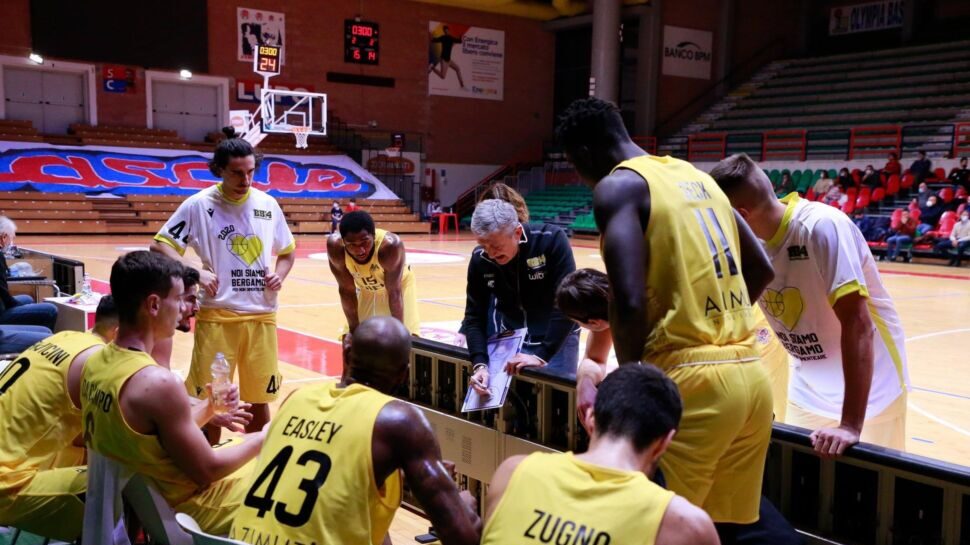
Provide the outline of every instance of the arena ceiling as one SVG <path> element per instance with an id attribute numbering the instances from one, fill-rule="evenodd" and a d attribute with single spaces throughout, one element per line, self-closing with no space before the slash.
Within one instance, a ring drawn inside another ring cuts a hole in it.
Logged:
<path id="1" fill-rule="evenodd" d="M 588 13 L 594 0 L 414 0 L 422 3 L 435 4 L 522 17 L 546 21 L 563 17 L 570 17 Z M 649 4 L 649 0 L 622 0 L 625 5 Z"/>

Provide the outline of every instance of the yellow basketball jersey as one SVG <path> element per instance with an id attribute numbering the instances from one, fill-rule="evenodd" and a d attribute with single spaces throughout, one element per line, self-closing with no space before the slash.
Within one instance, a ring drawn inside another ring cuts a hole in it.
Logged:
<path id="1" fill-rule="evenodd" d="M 284 404 L 272 421 L 249 484 L 243 504 L 237 511 L 229 537 L 251 543 L 381 544 L 400 503 L 402 490 L 400 472 L 394 472 L 379 488 L 375 482 L 372 455 L 372 434 L 378 414 L 393 398 L 363 385 L 355 384 L 342 388 L 333 382 L 298 389 Z"/>
<path id="2" fill-rule="evenodd" d="M 385 290 L 385 272 L 379 261 L 379 251 L 388 231 L 381 229 L 375 229 L 374 244 L 374 250 L 370 259 L 364 264 L 356 262 L 349 253 L 345 253 L 345 262 L 347 269 L 354 278 L 356 287 L 360 290 L 373 292 Z M 412 272 L 406 264 L 402 276 L 402 288 L 412 280 Z"/>
<path id="3" fill-rule="evenodd" d="M 81 412 L 73 405 L 67 390 L 67 377 L 72 363 L 79 354 L 92 347 L 104 345 L 104 341 L 94 334 L 72 331 L 64 331 L 47 338 L 28 348 L 0 374 L 0 490 L 18 488 L 28 482 L 35 472 L 55 468 L 58 455 L 68 446 L 81 431 Z"/>
<path id="4" fill-rule="evenodd" d="M 578 459 L 571 453 L 534 453 L 523 460 L 515 470 L 503 495 L 483 530 L 482 545 L 497 545 L 532 542 L 574 544 L 625 544 L 650 545 L 654 543 L 666 510 L 675 494 L 650 481 L 642 472 L 627 471 L 595 465 Z"/>
<path id="5" fill-rule="evenodd" d="M 104 456 L 111 458 L 138 473 L 152 479 L 170 505 L 177 505 L 199 492 L 197 485 L 177 467 L 172 459 L 162 447 L 156 435 L 144 435 L 130 428 L 120 410 L 119 393 L 126 382 L 137 372 L 149 366 L 157 365 L 150 355 L 141 351 L 119 347 L 111 342 L 102 350 L 88 359 L 82 374 L 81 392 L 83 433 L 86 445 Z"/>
<path id="6" fill-rule="evenodd" d="M 710 177 L 687 162 L 673 158 L 644 155 L 621 163 L 616 169 L 630 169 L 645 179 L 650 191 L 650 214 L 645 239 L 649 246 L 651 259 L 646 275 L 649 321 L 653 325 L 644 348 L 643 359 L 665 369 L 684 364 L 698 364 L 756 360 L 759 354 L 754 345 L 752 306 L 741 272 L 738 232 L 732 209 L 725 195 Z"/>

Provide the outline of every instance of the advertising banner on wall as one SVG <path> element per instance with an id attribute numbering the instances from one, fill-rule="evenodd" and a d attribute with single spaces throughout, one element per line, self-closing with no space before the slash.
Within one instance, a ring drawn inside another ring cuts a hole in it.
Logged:
<path id="1" fill-rule="evenodd" d="M 903 0 L 884 0 L 882 1 L 836 7 L 831 9 L 830 16 L 829 31 L 830 35 L 840 35 L 860 32 L 875 31 L 903 27 Z"/>
<path id="2" fill-rule="evenodd" d="M 495 100 L 503 100 L 504 78 L 504 31 L 436 21 L 429 21 L 429 53 L 428 84 L 429 94 Z"/>
<path id="3" fill-rule="evenodd" d="M 711 79 L 712 54 L 712 33 L 708 31 L 665 25 L 663 37 L 663 53 L 662 74 L 667 75 L 707 80 Z"/>
<path id="4" fill-rule="evenodd" d="M 285 49 L 284 44 L 285 28 L 284 13 L 274 12 L 241 7 L 237 7 L 237 59 L 241 61 L 252 62 L 254 49 L 260 45 L 278 46 L 282 48 L 280 62 L 285 64 Z"/>
<path id="5" fill-rule="evenodd" d="M 83 148 L 21 142 L 0 142 L 0 191 L 29 190 L 44 192 L 70 192 L 87 193 L 189 195 L 221 181 L 208 171 L 209 156 L 178 150 L 119 148 L 87 146 Z M 254 186 L 276 197 L 293 197 L 394 199 L 399 198 L 370 173 L 345 155 L 327 156 L 282 156 L 265 157 L 254 177 Z"/>

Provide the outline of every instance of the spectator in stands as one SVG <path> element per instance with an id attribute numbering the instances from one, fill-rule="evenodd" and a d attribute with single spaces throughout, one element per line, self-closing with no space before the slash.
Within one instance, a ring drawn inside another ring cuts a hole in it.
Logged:
<path id="1" fill-rule="evenodd" d="M 783 197 L 796 190 L 792 179 L 790 174 L 787 171 L 782 173 L 782 177 L 776 189 L 776 195 L 779 197 Z"/>
<path id="2" fill-rule="evenodd" d="M 837 203 L 841 206 L 843 199 L 847 199 L 847 196 L 843 193 L 842 188 L 839 184 L 835 184 L 831 186 L 828 192 L 824 195 L 822 199 L 825 204 L 831 205 Z"/>
<path id="3" fill-rule="evenodd" d="M 28 295 L 11 296 L 7 280 L 10 274 L 5 255 L 7 251 L 13 247 L 16 234 L 16 224 L 6 216 L 0 216 L 0 325 L 38 326 L 47 328 L 48 333 L 54 329 L 57 316 L 57 309 L 52 303 L 35 303 L 33 298 Z M 35 333 L 42 332 L 38 329 Z"/>
<path id="4" fill-rule="evenodd" d="M 863 234 L 866 241 L 881 241 L 887 230 L 880 226 L 877 218 L 866 215 L 864 209 L 860 208 L 855 210 L 853 217 L 853 222 Z"/>
<path id="5" fill-rule="evenodd" d="M 889 176 L 894 174 L 899 175 L 902 173 L 902 168 L 901 164 L 898 159 L 898 154 L 895 152 L 890 152 L 889 157 L 887 163 L 883 166 L 882 172 Z"/>
<path id="6" fill-rule="evenodd" d="M 890 235 L 886 240 L 887 245 L 885 256 L 880 256 L 880 261 L 887 257 L 891 262 L 895 260 L 903 246 L 911 244 L 916 233 L 917 223 L 915 219 L 911 218 L 908 210 L 903 210 L 901 218 L 900 224 L 890 231 Z M 904 259 L 909 262 L 909 256 Z"/>
<path id="7" fill-rule="evenodd" d="M 340 222 L 343 217 L 343 210 L 341 209 L 339 201 L 334 200 L 331 210 L 331 233 L 336 232 Z"/>
<path id="8" fill-rule="evenodd" d="M 438 218 L 442 212 L 442 209 L 439 200 L 436 199 L 428 203 L 426 210 L 427 219 L 431 222 L 431 231 L 435 233 L 438 229 Z"/>
<path id="9" fill-rule="evenodd" d="M 819 197 L 825 196 L 835 183 L 833 179 L 829 178 L 827 171 L 823 170 L 820 177 L 816 182 L 813 188 L 815 194 Z"/>
<path id="10" fill-rule="evenodd" d="M 936 195 L 930 195 L 926 202 L 926 206 L 920 208 L 919 224 L 923 231 L 930 231 L 936 228 L 942 215 L 946 210 L 945 206 Z"/>
<path id="11" fill-rule="evenodd" d="M 863 175 L 862 184 L 873 189 L 881 186 L 882 185 L 880 173 L 876 172 L 872 165 L 867 165 Z"/>
<path id="12" fill-rule="evenodd" d="M 965 190 L 970 191 L 970 169 L 967 168 L 968 164 L 968 160 L 967 157 L 961 157 L 959 161 L 959 166 L 952 169 L 949 175 L 948 180 L 956 186 L 962 186 Z"/>
<path id="13" fill-rule="evenodd" d="M 836 183 L 841 186 L 846 187 L 854 186 L 855 182 L 848 168 L 844 167 L 839 171 L 838 179 L 837 177 Z"/>
<path id="14" fill-rule="evenodd" d="M 925 206 L 929 197 L 935 195 L 929 188 L 927 183 L 923 182 L 918 185 L 918 192 L 917 196 L 914 201 L 920 209 Z"/>
<path id="15" fill-rule="evenodd" d="M 950 234 L 949 238 L 938 243 L 935 248 L 936 252 L 940 254 L 944 257 L 948 255 L 950 250 L 955 250 L 957 255 L 949 260 L 948 266 L 961 266 L 963 255 L 970 247 L 970 211 L 964 210 L 961 214 L 960 219 L 954 226 Z"/>
<path id="16" fill-rule="evenodd" d="M 347 213 L 353 212 L 359 210 L 359 206 L 357 205 L 356 200 L 355 198 L 350 198 L 346 210 Z"/>
<path id="17" fill-rule="evenodd" d="M 918 159 L 911 164 L 909 171 L 915 178 L 915 182 L 921 182 L 932 173 L 932 163 L 927 157 L 925 150 L 918 150 Z"/>

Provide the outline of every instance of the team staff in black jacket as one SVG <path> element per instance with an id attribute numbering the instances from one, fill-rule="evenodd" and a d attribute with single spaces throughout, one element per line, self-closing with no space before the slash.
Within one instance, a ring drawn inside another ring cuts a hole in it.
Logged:
<path id="1" fill-rule="evenodd" d="M 543 366 L 560 374 L 575 375 L 578 358 L 578 328 L 555 306 L 555 293 L 560 281 L 575 269 L 575 261 L 565 233 L 558 227 L 546 224 L 520 224 L 514 206 L 504 201 L 491 199 L 479 202 L 473 215 L 471 227 L 479 245 L 473 251 L 468 269 L 466 310 L 462 326 L 473 366 L 472 386 L 481 393 L 487 393 L 489 381 L 487 343 L 487 330 L 500 331 L 527 327 L 528 333 L 522 351 L 509 359 L 508 368 L 512 373 L 529 366 Z M 490 298 L 495 297 L 494 310 L 489 312 Z"/>

